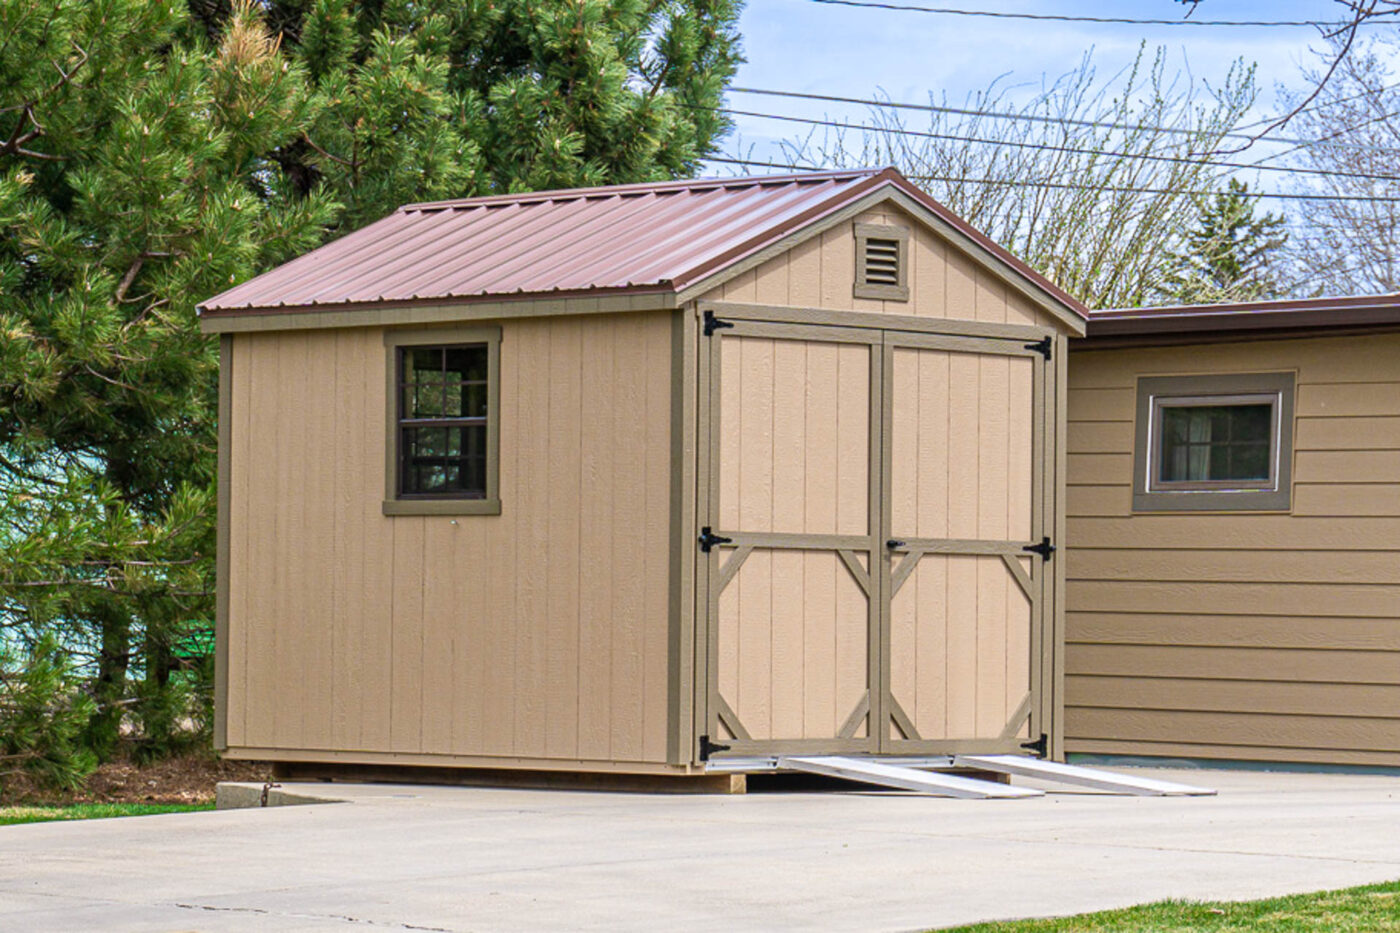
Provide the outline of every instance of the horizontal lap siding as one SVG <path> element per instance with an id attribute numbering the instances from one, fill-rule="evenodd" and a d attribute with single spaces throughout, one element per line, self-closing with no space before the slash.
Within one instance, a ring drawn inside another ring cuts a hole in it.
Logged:
<path id="1" fill-rule="evenodd" d="M 1070 363 L 1069 416 L 1066 695 L 1068 752 L 1177 756 L 1400 766 L 1400 335 L 1075 352 Z M 1271 371 L 1297 372 L 1292 514 L 1131 514 L 1136 378 L 1151 375 Z"/>
<path id="2" fill-rule="evenodd" d="M 507 321 L 501 336 L 500 516 L 383 516 L 386 352 L 378 329 L 237 336 L 234 345 L 231 503 L 229 744 L 249 748 L 603 762 L 662 763 L 666 757 L 671 325 L 669 313 Z"/>

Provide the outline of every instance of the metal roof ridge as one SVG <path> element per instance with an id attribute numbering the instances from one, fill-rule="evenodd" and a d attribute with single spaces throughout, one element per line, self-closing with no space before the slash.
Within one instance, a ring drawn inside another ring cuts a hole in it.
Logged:
<path id="1" fill-rule="evenodd" d="M 856 169 L 765 175 L 679 179 L 662 182 L 647 182 L 585 188 L 569 188 L 413 203 L 401 205 L 395 213 L 434 210 L 456 209 L 559 200 L 580 200 L 637 194 L 662 193 L 711 188 L 740 188 L 787 184 L 808 184 L 839 180 L 855 181 L 880 174 L 887 168 Z"/>

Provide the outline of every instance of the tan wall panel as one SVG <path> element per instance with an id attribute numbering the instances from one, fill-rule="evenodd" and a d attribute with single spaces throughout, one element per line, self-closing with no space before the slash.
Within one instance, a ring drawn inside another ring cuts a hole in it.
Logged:
<path id="1" fill-rule="evenodd" d="M 1234 551 L 1228 550 L 1096 549 L 1075 547 L 1066 556 L 1069 573 L 1076 580 L 1135 582 L 1150 580 L 1161 582 L 1246 583 L 1274 583 L 1282 579 L 1294 583 L 1336 584 L 1340 583 L 1389 584 L 1396 580 L 1395 553 L 1388 551 L 1259 550 Z"/>
<path id="2" fill-rule="evenodd" d="M 1400 754 L 1395 753 L 1333 749 L 1316 749 L 1293 746 L 1277 748 L 1257 747 L 1243 748 L 1239 745 L 1172 742 L 1155 742 L 1148 739 L 1121 741 L 1077 738 L 1066 744 L 1069 754 L 1165 757 L 1308 763 L 1326 765 L 1400 767 Z"/>
<path id="3" fill-rule="evenodd" d="M 1317 683 L 1313 682 L 1206 680 L 1183 678 L 1156 678 L 1145 680 L 1132 677 L 1093 676 L 1073 676 L 1066 679 L 1066 702 L 1072 705 L 1133 710 L 1146 708 L 1155 710 L 1230 713 L 1241 712 L 1326 717 L 1372 716 L 1379 718 L 1400 718 L 1400 685 Z"/>
<path id="4" fill-rule="evenodd" d="M 386 352 L 376 329 L 238 336 L 235 340 L 230 613 L 230 745 L 253 748 L 342 749 L 379 753 L 662 762 L 666 755 L 671 326 L 669 313 L 507 321 L 501 338 L 500 516 L 383 516 Z"/>
<path id="5" fill-rule="evenodd" d="M 720 597 L 718 611 L 719 633 L 718 684 L 720 692 L 753 739 L 832 738 L 861 700 L 867 684 L 867 599 L 836 553 L 758 550 L 750 555 Z"/>
<path id="6" fill-rule="evenodd" d="M 1370 650 L 1400 652 L 1400 627 L 1390 618 L 1346 618 L 1311 616 L 1235 616 L 1135 613 L 1078 612 L 1075 617 L 1074 636 L 1076 643 L 1105 645 L 1300 648 L 1331 650 Z"/>
<path id="7" fill-rule="evenodd" d="M 1345 762 L 1400 760 L 1400 734 L 1348 716 L 1392 715 L 1400 669 L 1400 379 L 1400 335 L 1076 352 L 1071 360 L 1068 555 L 1068 750 L 1074 751 Z M 1132 514 L 1131 508 L 1136 379 L 1146 375 L 1283 370 L 1297 373 L 1292 514 Z"/>
<path id="8" fill-rule="evenodd" d="M 705 299 L 837 310 L 845 310 L 1039 326 L 1062 330 L 1058 322 L 977 262 L 894 206 L 886 204 L 856 216 L 852 221 L 839 224 L 713 289 Z M 910 230 L 907 281 L 911 295 L 907 302 L 853 298 L 856 244 L 853 227 L 856 223 L 894 225 Z"/>

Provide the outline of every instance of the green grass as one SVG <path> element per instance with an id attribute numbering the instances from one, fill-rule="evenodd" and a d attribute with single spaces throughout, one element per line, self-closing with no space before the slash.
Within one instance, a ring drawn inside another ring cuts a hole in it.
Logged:
<path id="1" fill-rule="evenodd" d="M 981 924 L 957 928 L 958 933 L 1080 933 L 1084 931 L 1113 931 L 1119 933 L 1208 933 L 1216 931 L 1264 931 L 1287 933 L 1378 933 L 1400 930 L 1400 882 L 1241 903 L 1161 902 L 1133 908 L 1054 919 Z"/>
<path id="2" fill-rule="evenodd" d="M 60 806 L 16 806 L 0 807 L 0 826 L 36 822 L 93 819 L 210 810 L 215 806 L 212 802 L 203 804 L 123 803 L 97 803 Z"/>

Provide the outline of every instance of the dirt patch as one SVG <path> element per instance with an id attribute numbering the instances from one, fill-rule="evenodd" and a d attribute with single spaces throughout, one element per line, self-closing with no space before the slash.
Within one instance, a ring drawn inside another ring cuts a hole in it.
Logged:
<path id="1" fill-rule="evenodd" d="M 24 784 L 22 778 L 6 780 L 0 795 L 0 803 L 38 803 L 61 804 L 97 802 L 102 803 L 204 803 L 213 801 L 217 783 L 224 781 L 242 781 L 263 782 L 271 779 L 271 765 L 265 762 L 225 761 L 206 755 L 189 755 L 145 764 L 138 764 L 129 760 L 116 760 L 103 764 L 90 776 L 83 790 L 64 793 L 38 790 Z"/>

